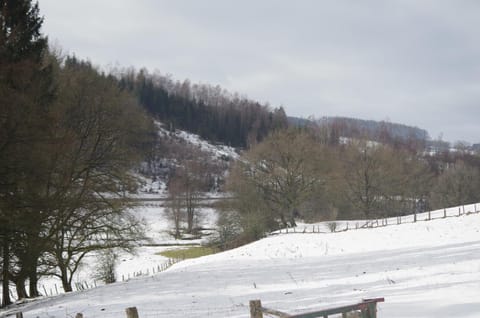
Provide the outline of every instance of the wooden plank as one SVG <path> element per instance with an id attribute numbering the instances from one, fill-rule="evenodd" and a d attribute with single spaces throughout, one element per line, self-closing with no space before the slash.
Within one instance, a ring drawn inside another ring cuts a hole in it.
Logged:
<path id="1" fill-rule="evenodd" d="M 288 318 L 292 317 L 291 315 L 283 312 L 267 308 L 263 307 L 261 307 L 261 311 L 264 313 L 277 316 L 281 318 Z"/>
<path id="2" fill-rule="evenodd" d="M 370 305 L 374 305 L 376 315 L 376 302 L 383 302 L 385 298 L 376 298 L 374 299 L 366 299 L 361 303 L 333 308 L 312 312 L 302 314 L 298 314 L 289 316 L 291 318 L 316 318 L 336 314 L 348 312 L 358 310 L 368 313 Z M 377 316 L 372 316 L 374 318 Z"/>
<path id="3" fill-rule="evenodd" d="M 316 318 L 331 315 L 336 314 L 358 310 L 360 304 L 356 304 L 354 305 L 350 305 L 339 307 L 327 309 L 322 310 L 313 312 L 305 313 L 301 314 L 291 315 L 290 318 Z"/>

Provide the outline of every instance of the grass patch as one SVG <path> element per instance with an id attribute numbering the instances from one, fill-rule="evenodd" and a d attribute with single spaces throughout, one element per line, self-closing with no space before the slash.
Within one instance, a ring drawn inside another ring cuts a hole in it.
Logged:
<path id="1" fill-rule="evenodd" d="M 164 251 L 158 253 L 156 254 L 161 255 L 168 258 L 179 259 L 184 259 L 195 258 L 212 254 L 216 253 L 217 251 L 216 249 L 209 247 L 197 246 L 192 247 L 176 249 Z"/>

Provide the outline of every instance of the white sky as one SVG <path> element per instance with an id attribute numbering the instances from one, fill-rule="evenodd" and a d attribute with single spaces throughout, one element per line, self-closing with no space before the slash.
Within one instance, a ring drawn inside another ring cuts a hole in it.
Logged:
<path id="1" fill-rule="evenodd" d="M 172 75 L 175 79 L 219 85 L 273 106 L 283 105 L 289 115 L 302 117 L 343 116 L 398 122 L 427 129 L 433 139 L 443 133 L 443 139 L 449 141 L 464 140 L 470 142 L 480 142 L 480 16 L 480 0 L 369 0 L 365 1 L 347 0 L 324 1 L 320 0 L 244 0 L 240 1 L 218 0 L 75 0 L 39 0 L 41 14 L 45 16 L 43 30 L 52 42 L 57 43 L 66 51 L 101 66 L 145 67 L 150 70 Z"/>

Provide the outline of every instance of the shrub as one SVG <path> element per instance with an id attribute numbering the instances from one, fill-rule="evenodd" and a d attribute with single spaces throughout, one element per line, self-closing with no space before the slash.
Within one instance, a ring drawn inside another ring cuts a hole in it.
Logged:
<path id="1" fill-rule="evenodd" d="M 337 222 L 330 222 L 327 224 L 329 229 L 331 232 L 335 232 L 338 226 Z"/>
<path id="2" fill-rule="evenodd" d="M 116 277 L 115 270 L 116 266 L 117 256 L 112 249 L 108 249 L 101 252 L 100 254 L 99 261 L 96 266 L 94 272 L 94 278 L 102 281 L 106 284 L 108 284 L 116 282 Z"/>

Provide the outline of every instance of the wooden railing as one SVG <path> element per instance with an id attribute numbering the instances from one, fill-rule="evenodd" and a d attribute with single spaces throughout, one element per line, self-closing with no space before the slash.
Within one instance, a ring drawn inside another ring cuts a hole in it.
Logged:
<path id="1" fill-rule="evenodd" d="M 263 318 L 263 313 L 283 318 L 317 318 L 319 317 L 326 318 L 330 315 L 341 314 L 343 318 L 346 318 L 348 313 L 356 312 L 359 314 L 351 317 L 366 318 L 377 318 L 377 302 L 384 302 L 384 298 L 376 298 L 374 299 L 365 299 L 360 303 L 333 308 L 325 309 L 317 311 L 299 314 L 289 314 L 279 311 L 263 307 L 260 300 L 250 300 L 250 318 Z"/>
<path id="2" fill-rule="evenodd" d="M 283 318 L 315 318 L 319 317 L 326 318 L 330 315 L 341 314 L 343 318 L 346 318 L 348 313 L 357 312 L 357 315 L 352 316 L 348 314 L 348 317 L 369 318 L 376 318 L 377 306 L 377 302 L 383 302 L 385 298 L 377 298 L 373 299 L 364 299 L 361 303 L 333 308 L 312 312 L 292 315 L 279 311 L 262 307 L 260 300 L 250 300 L 250 310 L 251 318 L 263 318 L 263 313 Z M 127 318 L 139 318 L 137 307 L 130 307 L 125 310 Z M 14 316 L 17 318 L 23 318 L 23 314 L 20 310 L 6 314 L 5 316 Z M 84 318 L 83 313 L 77 313 L 74 318 Z"/>
<path id="3" fill-rule="evenodd" d="M 130 307 L 125 309 L 126 317 L 127 318 L 139 318 L 139 316 L 138 311 L 136 307 Z M 15 316 L 15 318 L 23 318 L 23 312 L 19 311 L 15 312 L 12 312 L 5 315 L 5 317 L 11 316 Z M 83 313 L 77 313 L 75 316 L 75 318 L 84 318 L 84 317 Z"/>

